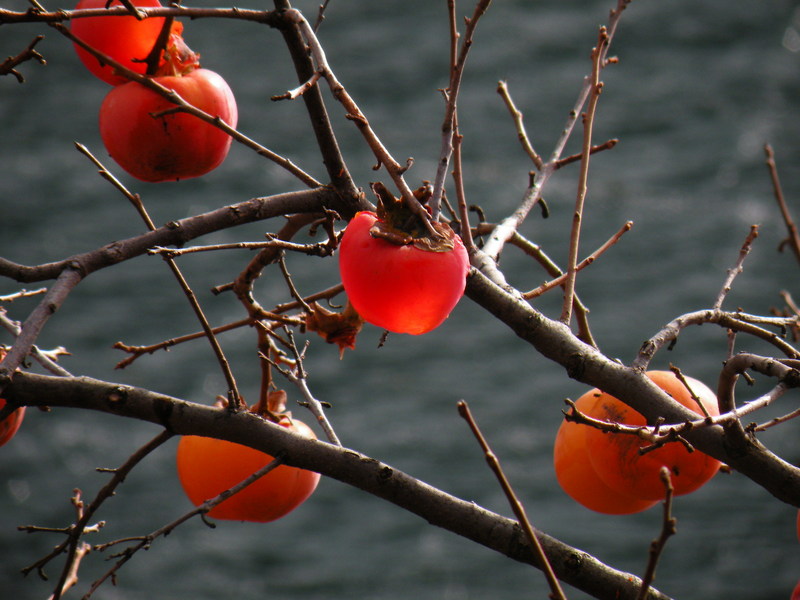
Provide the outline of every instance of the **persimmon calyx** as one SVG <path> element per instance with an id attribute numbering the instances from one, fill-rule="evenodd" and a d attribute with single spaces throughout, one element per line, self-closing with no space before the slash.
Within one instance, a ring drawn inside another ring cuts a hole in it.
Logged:
<path id="1" fill-rule="evenodd" d="M 180 34 L 174 32 L 169 35 L 167 44 L 164 50 L 162 60 L 155 74 L 156 77 L 165 76 L 182 76 L 200 68 L 200 55 L 192 50 L 185 42 Z"/>
<path id="2" fill-rule="evenodd" d="M 452 251 L 455 245 L 455 233 L 448 224 L 440 222 L 431 222 L 432 227 L 440 236 L 436 238 L 429 235 L 423 235 L 415 237 L 378 219 L 370 228 L 369 233 L 373 237 L 385 240 L 396 245 L 412 245 L 420 250 L 432 252 L 447 252 Z"/>
<path id="3" fill-rule="evenodd" d="M 378 200 L 377 213 L 378 220 L 373 224 L 369 231 L 372 237 L 379 238 L 396 245 L 412 245 L 420 250 L 434 252 L 448 252 L 453 250 L 455 233 L 446 223 L 436 221 L 424 222 L 422 218 L 408 207 L 403 200 L 394 197 L 382 183 L 377 182 L 370 185 Z M 432 193 L 431 186 L 425 181 L 421 187 L 413 191 L 414 196 L 424 208 Z M 432 235 L 430 229 L 434 230 L 438 235 Z"/>
<path id="4" fill-rule="evenodd" d="M 266 398 L 252 406 L 248 406 L 244 398 L 241 399 L 245 410 L 266 420 L 276 424 L 287 424 L 291 422 L 291 412 L 286 409 L 287 399 L 287 393 L 283 390 L 272 390 L 267 394 Z M 217 395 L 214 404 L 215 408 L 228 408 L 229 402 L 227 398 L 221 395 Z"/>

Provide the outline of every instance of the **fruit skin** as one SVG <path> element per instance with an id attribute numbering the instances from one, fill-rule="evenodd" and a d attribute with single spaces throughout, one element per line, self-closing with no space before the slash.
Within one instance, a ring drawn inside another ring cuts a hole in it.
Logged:
<path id="1" fill-rule="evenodd" d="M 800 540 L 800 510 L 798 510 L 797 517 L 796 528 L 797 526 L 797 535 L 799 542 Z"/>
<path id="2" fill-rule="evenodd" d="M 340 276 L 349 300 L 362 318 L 373 325 L 397 333 L 424 334 L 439 326 L 449 315 L 464 293 L 469 265 L 466 249 L 458 236 L 453 236 L 453 248 L 449 251 L 429 251 L 421 249 L 412 244 L 398 245 L 370 235 L 370 229 L 377 220 L 377 215 L 367 210 L 356 214 L 347 226 L 339 247 Z"/>
<path id="3" fill-rule="evenodd" d="M 646 500 L 662 500 L 666 491 L 658 473 L 663 465 L 669 469 L 675 495 L 687 494 L 699 488 L 715 475 L 721 465 L 719 461 L 697 450 L 689 452 L 681 442 L 671 442 L 655 450 L 642 454 L 638 450 L 650 443 L 632 435 L 605 433 L 595 428 L 587 428 L 586 444 L 594 470 L 609 487 Z M 598 390 L 592 390 L 586 394 L 594 400 L 586 405 L 585 414 L 598 419 L 632 425 L 646 425 L 646 420 L 642 415 L 615 398 Z M 658 386 L 683 405 L 702 416 L 701 409 L 675 374 L 670 371 L 650 371 L 645 374 Z M 712 416 L 719 415 L 716 394 L 701 382 L 690 377 L 684 377 Z"/>
<path id="4" fill-rule="evenodd" d="M 613 489 L 604 483 L 597 474 L 591 462 L 586 446 L 585 437 L 588 427 L 565 419 L 561 424 L 557 433 L 554 446 L 554 466 L 557 479 L 563 490 L 576 501 L 589 509 L 600 513 L 617 515 L 638 513 L 647 509 L 658 502 L 639 499 Z M 586 412 L 587 406 L 595 401 L 591 395 L 584 395 L 576 403 L 576 408 L 582 412 Z"/>
<path id="5" fill-rule="evenodd" d="M 274 459 L 270 455 L 245 446 L 222 440 L 196 436 L 183 436 L 179 442 L 177 453 L 177 465 L 179 478 L 185 492 L 193 504 L 197 506 L 239 483 Z M 315 490 L 320 478 L 318 473 L 285 465 L 280 465 L 242 490 L 222 502 L 209 511 L 208 516 L 218 519 L 258 522 L 269 522 L 283 517 L 308 499 Z M 312 430 L 301 421 L 283 418 L 279 424 L 308 438 L 317 439 Z"/>
<path id="6" fill-rule="evenodd" d="M 23 406 L 13 411 L 10 415 L 0 422 L 0 446 L 2 446 L 10 441 L 17 432 L 24 418 L 26 407 Z M 0 409 L 4 408 L 6 404 L 6 400 L 0 398 Z"/>
<path id="7" fill-rule="evenodd" d="M 200 176 L 212 170 L 224 161 L 233 139 L 220 129 L 185 112 L 175 112 L 155 117 L 151 115 L 174 109 L 175 105 L 157 93 L 136 82 L 129 82 L 111 89 L 100 107 L 99 125 L 101 136 L 108 152 L 123 169 L 136 178 L 149 182 L 175 181 Z M 221 76 L 210 70 L 198 68 L 184 75 L 155 77 L 155 81 L 176 92 L 189 103 L 211 115 L 217 116 L 234 128 L 238 121 L 238 112 L 233 92 Z"/>
<path id="8" fill-rule="evenodd" d="M 71 23 L 71 32 L 84 42 L 130 69 L 140 74 L 145 74 L 146 65 L 143 61 L 150 53 L 164 23 L 164 18 L 156 17 L 139 20 L 132 16 L 103 16 L 74 19 Z M 82 63 L 96 76 L 111 85 L 119 85 L 130 81 L 124 77 L 114 74 L 111 66 L 101 65 L 97 58 L 76 44 L 75 49 Z M 108 0 L 80 0 L 75 9 L 85 9 L 104 8 Z M 134 0 L 134 5 L 140 8 L 161 7 L 159 0 Z M 114 0 L 110 6 L 121 6 L 120 0 Z"/>

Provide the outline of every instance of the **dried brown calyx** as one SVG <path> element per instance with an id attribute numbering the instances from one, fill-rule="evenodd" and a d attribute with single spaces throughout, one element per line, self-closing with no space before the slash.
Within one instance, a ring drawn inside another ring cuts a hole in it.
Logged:
<path id="1" fill-rule="evenodd" d="M 447 223 L 432 221 L 424 222 L 422 218 L 411 209 L 401 198 L 396 198 L 380 181 L 370 185 L 378 200 L 377 220 L 370 230 L 370 235 L 380 238 L 397 245 L 412 245 L 421 250 L 435 252 L 448 252 L 453 250 L 455 234 Z M 432 189 L 429 183 L 425 182 L 422 186 L 413 191 L 413 195 L 424 208 L 432 194 Z M 430 232 L 431 228 L 437 233 L 436 237 Z"/>

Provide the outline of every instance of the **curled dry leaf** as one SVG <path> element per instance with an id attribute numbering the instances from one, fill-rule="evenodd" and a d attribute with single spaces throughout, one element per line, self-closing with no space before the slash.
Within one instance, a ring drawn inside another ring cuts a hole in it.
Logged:
<path id="1" fill-rule="evenodd" d="M 311 312 L 305 314 L 305 323 L 308 330 L 316 332 L 328 342 L 339 346 L 341 359 L 345 349 L 354 349 L 356 337 L 362 328 L 364 321 L 348 301 L 342 313 L 331 311 L 314 302 L 310 305 Z"/>

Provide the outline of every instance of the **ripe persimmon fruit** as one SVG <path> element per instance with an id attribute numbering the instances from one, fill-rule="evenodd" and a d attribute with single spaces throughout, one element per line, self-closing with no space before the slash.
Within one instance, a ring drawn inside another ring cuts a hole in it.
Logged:
<path id="1" fill-rule="evenodd" d="M 179 442 L 177 452 L 177 468 L 181 485 L 192 503 L 197 506 L 239 483 L 272 461 L 272 456 L 246 446 L 214 438 L 186 435 Z M 318 473 L 282 464 L 210 510 L 207 515 L 216 519 L 260 522 L 274 521 L 286 515 L 308 499 L 316 488 L 320 478 Z M 299 420 L 282 417 L 278 424 L 305 437 L 317 439 L 312 430 Z"/>
<path id="2" fill-rule="evenodd" d="M 688 494 L 702 486 L 715 475 L 721 466 L 720 462 L 698 450 L 691 451 L 679 441 L 671 441 L 656 449 L 641 452 L 650 442 L 630 433 L 605 432 L 593 426 L 564 421 L 560 427 L 555 440 L 554 457 L 557 479 L 564 490 L 577 501 L 595 511 L 613 514 L 627 514 L 644 510 L 665 497 L 666 490 L 660 474 L 661 468 L 666 467 L 669 471 L 675 495 Z M 647 425 L 646 420 L 641 414 L 612 396 L 596 388 L 581 396 L 575 404 L 576 409 L 583 414 L 598 420 L 634 426 Z M 650 371 L 645 374 L 674 399 L 701 416 L 703 412 L 683 382 L 672 371 Z M 690 377 L 684 378 L 710 416 L 718 415 L 716 394 L 701 382 Z"/>
<path id="3" fill-rule="evenodd" d="M 589 428 L 586 433 L 586 444 L 593 467 L 601 479 L 609 486 L 646 500 L 662 500 L 666 491 L 660 476 L 660 467 L 668 467 L 675 495 L 689 494 L 702 486 L 716 474 L 721 465 L 719 461 L 697 450 L 691 451 L 679 441 L 670 442 L 659 448 L 643 453 L 639 450 L 651 444 L 633 435 L 605 433 L 595 428 Z M 595 401 L 587 406 L 586 414 L 597 419 L 629 425 L 646 425 L 646 420 L 641 414 L 612 396 L 596 391 L 590 392 Z M 681 404 L 702 416 L 703 412 L 687 388 L 672 371 L 650 371 L 645 374 L 659 387 Z M 684 378 L 710 415 L 719 415 L 716 394 L 703 383 L 691 377 Z"/>
<path id="4" fill-rule="evenodd" d="M 645 511 L 657 502 L 643 500 L 616 490 L 607 485 L 600 478 L 592 465 L 586 446 L 585 437 L 588 427 L 574 422 L 564 420 L 559 428 L 554 445 L 554 463 L 557 480 L 564 491 L 577 502 L 594 511 L 607 514 L 629 514 Z M 590 395 L 585 395 L 576 402 L 576 408 L 584 413 L 587 405 L 594 400 Z"/>

